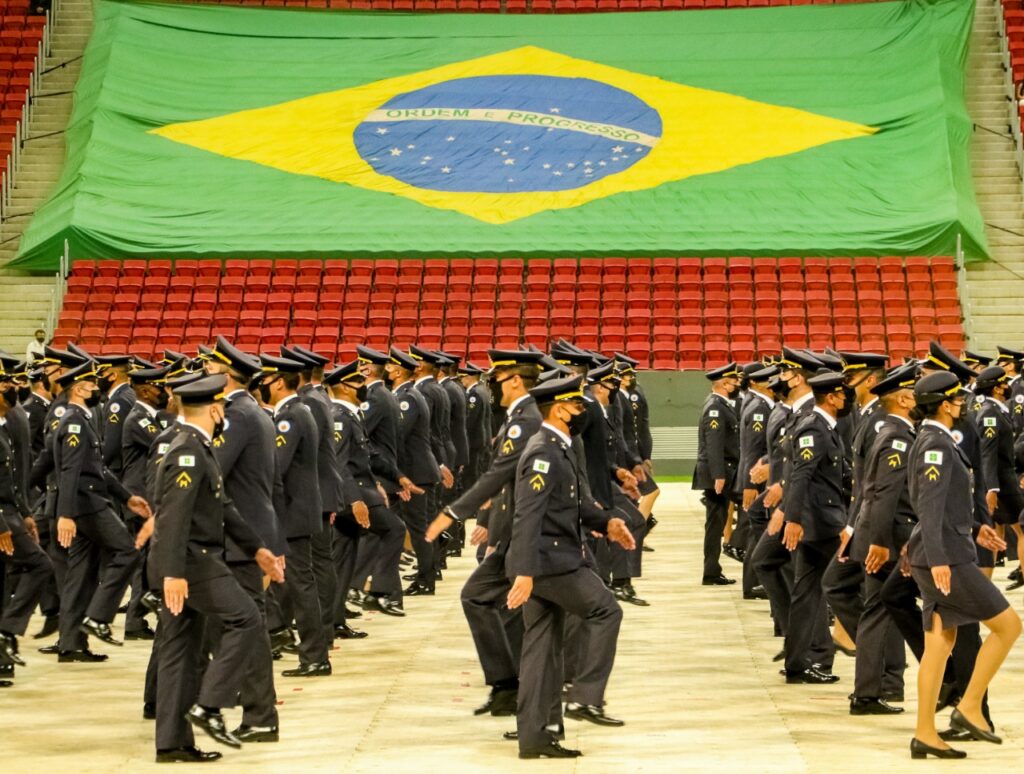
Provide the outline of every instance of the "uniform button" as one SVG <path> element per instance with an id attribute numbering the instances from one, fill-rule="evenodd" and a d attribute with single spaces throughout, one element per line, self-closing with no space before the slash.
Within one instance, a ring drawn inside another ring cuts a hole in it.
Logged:
<path id="1" fill-rule="evenodd" d="M 202 549 L 202 551 L 201 551 L 203 554 L 207 554 L 207 550 L 206 549 Z"/>
<path id="2" fill-rule="evenodd" d="M 558 546 L 558 541 L 553 541 L 553 546 Z"/>

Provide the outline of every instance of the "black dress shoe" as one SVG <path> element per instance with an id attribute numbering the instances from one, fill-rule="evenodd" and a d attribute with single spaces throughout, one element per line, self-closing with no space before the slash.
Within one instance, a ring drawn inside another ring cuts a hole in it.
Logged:
<path id="1" fill-rule="evenodd" d="M 0 662 L 7 660 L 14 664 L 21 666 L 26 666 L 25 661 L 20 657 L 19 652 L 17 638 L 12 634 L 0 632 Z"/>
<path id="2" fill-rule="evenodd" d="M 123 643 L 115 638 L 109 624 L 108 623 L 96 621 L 90 618 L 86 617 L 80 625 L 79 628 L 83 633 L 94 636 L 103 641 L 111 645 L 122 647 Z"/>
<path id="3" fill-rule="evenodd" d="M 33 635 L 33 639 L 43 639 L 55 633 L 59 630 L 59 624 L 60 620 L 59 615 L 54 615 L 45 617 L 42 629 L 40 631 Z"/>
<path id="4" fill-rule="evenodd" d="M 330 676 L 332 673 L 332 668 L 329 660 L 324 662 L 302 665 L 294 669 L 284 670 L 281 674 L 286 677 L 309 677 Z"/>
<path id="5" fill-rule="evenodd" d="M 583 756 L 581 751 L 562 747 L 557 741 L 551 741 L 548 745 L 538 748 L 520 749 L 519 754 L 519 759 L 560 758 L 574 758 Z"/>
<path id="6" fill-rule="evenodd" d="M 737 580 L 728 578 L 723 575 L 719 575 L 719 576 L 702 580 L 702 585 L 707 586 L 723 586 L 735 584 Z"/>
<path id="7" fill-rule="evenodd" d="M 1024 579 L 1018 578 L 1008 585 L 1006 588 L 1007 591 L 1012 591 L 1024 587 Z"/>
<path id="8" fill-rule="evenodd" d="M 785 649 L 781 649 L 773 658 L 773 662 L 779 662 L 785 660 Z"/>
<path id="9" fill-rule="evenodd" d="M 38 652 L 43 654 L 50 655 L 58 655 L 60 652 L 59 646 L 59 642 L 56 642 L 51 645 L 38 648 Z"/>
<path id="10" fill-rule="evenodd" d="M 911 759 L 924 759 L 931 755 L 937 758 L 944 759 L 962 759 L 967 757 L 968 753 L 950 748 L 945 749 L 932 747 L 921 742 L 917 738 L 913 738 L 910 745 Z"/>
<path id="11" fill-rule="evenodd" d="M 884 692 L 880 698 L 887 703 L 901 703 L 905 701 L 905 695 L 903 691 L 892 691 L 888 692 Z"/>
<path id="12" fill-rule="evenodd" d="M 140 604 L 148 611 L 155 614 L 158 613 L 162 606 L 162 597 L 152 591 L 145 591 L 140 599 Z"/>
<path id="13" fill-rule="evenodd" d="M 980 741 L 986 741 L 995 744 L 1002 744 L 1002 739 L 986 729 L 983 729 L 975 725 L 962 714 L 959 709 L 954 709 L 950 717 L 950 722 L 952 727 L 969 732 L 974 738 Z"/>
<path id="14" fill-rule="evenodd" d="M 142 628 L 130 631 L 126 631 L 124 637 L 126 641 L 130 640 L 137 641 L 152 641 L 155 637 L 155 631 L 147 624 Z"/>
<path id="15" fill-rule="evenodd" d="M 832 684 L 838 682 L 840 678 L 836 675 L 824 673 L 813 667 L 811 667 L 801 672 L 791 673 L 787 672 L 785 678 L 787 684 Z"/>
<path id="16" fill-rule="evenodd" d="M 545 730 L 556 740 L 560 741 L 565 739 L 564 725 L 560 724 L 556 725 L 549 725 L 545 727 Z M 518 730 L 503 732 L 503 740 L 512 741 L 518 740 Z"/>
<path id="17" fill-rule="evenodd" d="M 1024 577 L 1024 573 L 1020 565 L 1008 574 L 1008 580 L 1014 581 L 1022 579 Z"/>
<path id="18" fill-rule="evenodd" d="M 723 554 L 741 563 L 743 562 L 742 550 L 729 544 L 725 544 L 723 547 Z"/>
<path id="19" fill-rule="evenodd" d="M 938 733 L 939 737 L 944 741 L 951 742 L 971 742 L 976 741 L 969 731 L 957 728 L 949 728 Z"/>
<path id="20" fill-rule="evenodd" d="M 58 652 L 58 663 L 81 662 L 92 663 L 105 662 L 109 657 L 105 654 L 97 654 L 88 649 L 64 651 Z"/>
<path id="21" fill-rule="evenodd" d="M 413 573 L 403 575 L 402 578 L 403 580 L 412 582 L 418 580 L 418 573 L 413 572 Z"/>
<path id="22" fill-rule="evenodd" d="M 650 546 L 645 543 L 642 547 L 641 551 L 646 552 L 654 552 L 655 550 L 654 548 Z"/>
<path id="23" fill-rule="evenodd" d="M 279 742 L 279 731 L 277 726 L 259 727 L 254 727 L 243 724 L 233 731 L 234 736 L 243 742 L 262 743 Z"/>
<path id="24" fill-rule="evenodd" d="M 198 705 L 193 705 L 185 715 L 186 720 L 196 727 L 204 731 L 212 738 L 218 742 L 234 748 L 240 748 L 242 744 L 226 727 L 222 714 L 218 711 L 210 711 Z"/>
<path id="25" fill-rule="evenodd" d="M 583 720 L 603 726 L 617 727 L 625 725 L 623 720 L 612 718 L 606 715 L 602 706 L 573 703 L 568 703 L 566 706 L 564 716 L 570 718 L 578 720 Z"/>
<path id="26" fill-rule="evenodd" d="M 290 629 L 286 627 L 282 627 L 269 632 L 271 651 L 280 652 L 285 646 L 294 643 L 294 638 Z"/>
<path id="27" fill-rule="evenodd" d="M 895 707 L 878 698 L 853 698 L 850 702 L 850 715 L 892 715 L 904 713 L 904 709 L 900 707 Z"/>
<path id="28" fill-rule="evenodd" d="M 748 592 L 744 593 L 743 598 L 746 600 L 768 600 L 768 595 L 763 586 L 756 586 Z"/>
<path id="29" fill-rule="evenodd" d="M 377 611 L 389 616 L 400 617 L 404 617 L 406 614 L 399 603 L 386 598 L 368 594 L 363 603 L 364 609 L 368 611 Z"/>
<path id="30" fill-rule="evenodd" d="M 432 587 L 425 586 L 419 583 L 413 583 L 402 593 L 406 596 L 431 596 L 435 595 L 435 589 Z"/>
<path id="31" fill-rule="evenodd" d="M 193 746 L 166 750 L 158 750 L 156 754 L 156 763 L 197 762 L 212 762 L 221 759 L 223 755 L 219 752 L 205 752 Z"/>
<path id="32" fill-rule="evenodd" d="M 358 619 L 362 617 L 362 611 L 358 609 L 352 608 L 346 606 L 345 609 L 346 614 L 346 618 Z"/>
<path id="33" fill-rule="evenodd" d="M 156 712 L 155 703 L 144 703 L 142 715 L 143 719 L 148 720 L 156 720 Z"/>
<path id="34" fill-rule="evenodd" d="M 0 680 L 0 688 L 4 688 L 11 687 L 15 684 L 12 681 L 8 680 Z"/>
<path id="35" fill-rule="evenodd" d="M 518 692 L 516 688 L 503 689 L 493 688 L 490 693 L 485 703 L 474 710 L 474 715 L 480 715 L 489 714 L 496 717 L 515 715 L 517 710 L 517 696 Z"/>
<path id="36" fill-rule="evenodd" d="M 368 637 L 368 632 L 356 630 L 346 625 L 335 626 L 335 634 L 337 638 L 344 639 L 362 639 Z"/>
<path id="37" fill-rule="evenodd" d="M 123 614 L 121 615 L 127 614 L 128 610 L 128 605 L 127 604 L 120 606 L 117 611 L 117 614 Z"/>
<path id="38" fill-rule="evenodd" d="M 347 596 L 347 601 L 351 602 L 355 604 L 361 604 L 363 600 L 364 596 L 364 592 L 356 589 L 349 589 Z"/>

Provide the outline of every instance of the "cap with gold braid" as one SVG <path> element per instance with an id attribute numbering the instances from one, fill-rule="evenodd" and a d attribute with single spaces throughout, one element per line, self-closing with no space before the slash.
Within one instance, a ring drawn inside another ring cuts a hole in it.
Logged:
<path id="1" fill-rule="evenodd" d="M 1009 382 L 1010 376 L 1001 366 L 995 365 L 983 369 L 978 375 L 975 384 L 975 388 L 978 393 L 989 394 L 992 389 L 999 384 Z"/>
<path id="2" fill-rule="evenodd" d="M 221 374 L 204 377 L 172 390 L 180 405 L 189 406 L 196 406 L 207 405 L 224 399 L 227 377 Z"/>
<path id="3" fill-rule="evenodd" d="M 75 383 L 88 380 L 96 381 L 99 372 L 94 362 L 89 360 L 66 372 L 56 379 L 57 382 L 61 387 L 66 388 Z"/>
<path id="4" fill-rule="evenodd" d="M 549 380 L 539 384 L 530 390 L 529 394 L 541 405 L 555 402 L 570 401 L 583 401 L 583 385 L 584 377 L 580 375 L 575 375 L 566 378 Z"/>
<path id="5" fill-rule="evenodd" d="M 359 369 L 359 365 L 360 361 L 357 359 L 341 365 L 325 374 L 324 379 L 325 383 L 332 386 L 343 382 L 363 382 L 365 378 Z"/>
<path id="6" fill-rule="evenodd" d="M 363 345 L 357 345 L 356 349 L 359 362 L 365 364 L 386 365 L 390 359 L 388 354 Z"/>
<path id="7" fill-rule="evenodd" d="M 734 377 L 738 378 L 742 376 L 742 371 L 736 362 L 731 362 L 716 369 L 713 369 L 705 373 L 705 377 L 710 381 L 716 381 L 728 377 Z"/>
<path id="8" fill-rule="evenodd" d="M 509 367 L 535 365 L 539 366 L 543 357 L 543 353 L 530 350 L 509 350 L 489 349 L 487 353 L 490 360 L 490 370 Z"/>
<path id="9" fill-rule="evenodd" d="M 232 345 L 223 335 L 219 335 L 214 345 L 209 351 L 207 358 L 210 362 L 217 362 L 227 366 L 246 379 L 251 377 L 260 371 L 260 364 L 256 358 Z"/>
<path id="10" fill-rule="evenodd" d="M 923 377 L 918 381 L 914 389 L 916 401 L 920 404 L 930 405 L 969 394 L 962 386 L 956 375 L 950 372 L 939 371 Z"/>
<path id="11" fill-rule="evenodd" d="M 871 393 L 880 397 L 902 389 L 912 389 L 916 383 L 918 375 L 919 368 L 916 362 L 900 366 L 888 373 L 886 377 L 870 389 Z"/>
<path id="12" fill-rule="evenodd" d="M 951 372 L 965 383 L 976 375 L 971 368 L 936 341 L 931 341 L 929 347 L 929 354 L 921 363 L 922 368 L 929 370 L 941 370 Z"/>
<path id="13" fill-rule="evenodd" d="M 848 373 L 854 371 L 883 369 L 888 365 L 889 357 L 883 354 L 847 352 L 838 352 L 843 362 L 843 370 Z"/>
<path id="14" fill-rule="evenodd" d="M 969 365 L 985 367 L 989 366 L 992 362 L 993 358 L 988 356 L 972 352 L 968 350 L 964 350 L 961 356 L 961 360 Z"/>
<path id="15" fill-rule="evenodd" d="M 260 372 L 264 375 L 268 375 L 280 373 L 300 373 L 307 368 L 306 363 L 286 358 L 273 356 L 265 354 L 260 354 Z"/>
<path id="16" fill-rule="evenodd" d="M 815 372 L 824 365 L 820 360 L 806 352 L 792 349 L 788 347 L 783 347 L 782 357 L 779 362 L 781 371 L 799 369 Z"/>
<path id="17" fill-rule="evenodd" d="M 393 345 L 390 349 L 389 363 L 400 366 L 402 368 L 411 372 L 416 370 L 418 363 L 415 359 L 408 354 L 395 347 Z"/>

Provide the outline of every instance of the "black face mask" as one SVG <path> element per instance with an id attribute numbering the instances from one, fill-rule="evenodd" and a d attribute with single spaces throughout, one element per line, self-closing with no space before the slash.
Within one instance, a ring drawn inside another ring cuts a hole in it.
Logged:
<path id="1" fill-rule="evenodd" d="M 501 385 L 512 377 L 508 377 L 505 379 L 492 381 L 489 386 L 491 395 L 491 404 L 492 410 L 497 412 L 503 410 L 501 403 L 503 396 L 503 392 Z"/>
<path id="2" fill-rule="evenodd" d="M 222 435 L 224 431 L 225 427 L 225 419 L 221 418 L 215 422 L 211 438 L 215 439 Z"/>
<path id="3" fill-rule="evenodd" d="M 155 407 L 160 410 L 166 409 L 169 403 L 170 397 L 168 393 L 164 390 L 160 390 L 157 395 L 154 402 Z"/>
<path id="4" fill-rule="evenodd" d="M 586 427 L 588 421 L 586 412 L 575 415 L 573 415 L 567 423 L 570 436 L 577 436 L 581 434 Z"/>
<path id="5" fill-rule="evenodd" d="M 102 377 L 97 380 L 98 388 L 103 392 L 108 392 L 112 385 L 112 380 L 108 377 Z"/>
<path id="6" fill-rule="evenodd" d="M 98 389 L 94 389 L 84 401 L 86 407 L 91 408 L 98 406 L 102 398 L 102 392 Z"/>
<path id="7" fill-rule="evenodd" d="M 726 385 L 725 388 L 726 395 L 729 399 L 733 399 L 740 392 L 740 388 L 735 385 Z"/>
<path id="8" fill-rule="evenodd" d="M 7 390 L 2 393 L 4 400 L 8 407 L 14 407 L 17 403 L 17 393 L 16 389 L 12 388 Z"/>
<path id="9" fill-rule="evenodd" d="M 856 404 L 856 394 L 854 389 L 848 386 L 843 388 L 845 397 L 844 406 L 837 411 L 837 417 L 843 417 L 849 415 L 853 410 Z"/>
<path id="10" fill-rule="evenodd" d="M 356 397 L 357 401 L 361 404 L 367 401 L 368 393 L 368 387 L 364 384 L 356 388 Z"/>
<path id="11" fill-rule="evenodd" d="M 23 386 L 18 388 L 18 399 L 20 403 L 28 399 L 31 395 L 31 388 L 27 386 Z"/>
<path id="12" fill-rule="evenodd" d="M 912 421 L 917 422 L 922 422 L 925 418 L 925 414 L 920 406 L 915 405 L 909 412 L 909 415 Z"/>
<path id="13" fill-rule="evenodd" d="M 778 401 L 785 400 L 788 396 L 790 389 L 788 384 L 784 382 L 780 382 L 773 387 L 772 386 L 772 391 Z"/>
<path id="14" fill-rule="evenodd" d="M 265 383 L 261 383 L 258 387 L 258 391 L 262 402 L 267 405 L 271 405 L 271 397 L 270 388 L 269 384 Z"/>
<path id="15" fill-rule="evenodd" d="M 41 377 L 40 381 L 43 385 L 44 389 L 48 392 L 52 392 L 52 386 L 49 375 L 44 373 Z"/>

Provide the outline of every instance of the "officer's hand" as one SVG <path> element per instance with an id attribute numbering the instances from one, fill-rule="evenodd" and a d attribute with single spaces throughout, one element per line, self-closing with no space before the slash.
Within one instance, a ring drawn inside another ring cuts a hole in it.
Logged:
<path id="1" fill-rule="evenodd" d="M 840 544 L 836 553 L 836 557 L 839 562 L 844 563 L 848 561 L 848 558 L 845 553 L 852 536 L 852 531 L 849 529 L 844 529 L 840 534 Z"/>
<path id="2" fill-rule="evenodd" d="M 12 534 L 11 530 L 7 530 L 6 532 L 0 533 L 0 552 L 12 557 L 14 551 Z"/>
<path id="3" fill-rule="evenodd" d="M 988 491 L 985 496 L 985 500 L 990 514 L 994 514 L 998 506 L 998 492 L 992 491 Z"/>
<path id="4" fill-rule="evenodd" d="M 185 601 L 188 597 L 188 583 L 186 579 L 182 578 L 174 578 L 166 577 L 164 580 L 164 588 L 163 593 L 164 605 L 171 614 L 177 616 L 183 611 Z"/>
<path id="5" fill-rule="evenodd" d="M 649 476 L 653 476 L 653 464 L 651 460 L 648 459 L 643 462 Z"/>
<path id="6" fill-rule="evenodd" d="M 753 466 L 752 466 L 749 472 L 749 478 L 752 483 L 759 484 L 767 481 L 770 469 L 766 463 L 760 461 Z"/>
<path id="7" fill-rule="evenodd" d="M 277 557 L 268 549 L 264 548 L 260 548 L 256 553 L 254 558 L 260 568 L 273 582 L 284 583 L 284 566 L 283 557 Z"/>
<path id="8" fill-rule="evenodd" d="M 782 528 L 784 523 L 784 514 L 780 509 L 776 508 L 773 512 L 765 531 L 771 536 L 777 535 Z"/>
<path id="9" fill-rule="evenodd" d="M 898 567 L 900 572 L 903 577 L 911 577 L 911 567 L 909 559 L 908 544 L 903 544 L 898 561 Z"/>
<path id="10" fill-rule="evenodd" d="M 800 541 L 803 537 L 804 531 L 800 524 L 790 522 L 786 524 L 782 541 L 785 547 L 790 551 L 794 551 Z"/>
<path id="11" fill-rule="evenodd" d="M 58 543 L 65 549 L 69 548 L 77 533 L 77 526 L 74 520 L 66 516 L 58 518 L 57 525 L 57 533 Z"/>
<path id="12" fill-rule="evenodd" d="M 884 566 L 890 560 L 890 552 L 888 548 L 872 544 L 869 548 L 867 556 L 864 563 L 865 572 L 868 574 L 874 574 Z"/>
<path id="13" fill-rule="evenodd" d="M 145 499 L 140 496 L 136 495 L 129 498 L 127 505 L 132 512 L 146 519 L 150 519 L 153 514 L 149 504 Z"/>
<path id="14" fill-rule="evenodd" d="M 32 516 L 28 516 L 23 519 L 23 523 L 26 531 L 32 540 L 37 544 L 40 542 L 37 524 Z"/>
<path id="15" fill-rule="evenodd" d="M 442 476 L 442 484 L 444 488 L 451 489 L 454 485 L 454 477 L 451 471 L 445 465 L 441 465 L 440 468 Z"/>
<path id="16" fill-rule="evenodd" d="M 991 551 L 1002 551 L 1006 549 L 1007 545 L 1006 541 L 1000 537 L 997 531 L 991 525 L 982 525 L 979 530 L 976 540 L 977 543 L 984 548 Z"/>
<path id="17" fill-rule="evenodd" d="M 335 524 L 337 513 L 332 511 L 329 515 L 329 523 L 332 527 Z"/>
<path id="18" fill-rule="evenodd" d="M 359 500 L 352 504 L 352 509 L 355 519 L 360 526 L 364 528 L 369 528 L 370 525 L 369 512 L 368 508 L 364 501 Z"/>
<path id="19" fill-rule="evenodd" d="M 514 610 L 526 603 L 532 594 L 533 584 L 533 578 L 528 576 L 517 576 L 514 583 L 507 596 L 507 606 L 510 610 Z"/>
<path id="20" fill-rule="evenodd" d="M 940 592 L 947 596 L 951 593 L 951 571 L 948 565 L 941 566 L 936 566 L 931 568 L 931 572 L 934 583 Z"/>
<path id="21" fill-rule="evenodd" d="M 607 528 L 607 535 L 608 539 L 616 543 L 626 550 L 632 550 L 636 548 L 635 540 L 623 520 L 619 518 L 614 518 L 609 520 Z"/>
<path id="22" fill-rule="evenodd" d="M 638 482 L 645 482 L 647 479 L 647 475 L 643 465 L 637 465 L 633 467 L 632 472 L 633 475 Z"/>
<path id="23" fill-rule="evenodd" d="M 155 519 L 147 519 L 142 525 L 135 539 L 135 547 L 140 550 L 149 540 L 154 530 L 155 524 Z"/>
<path id="24" fill-rule="evenodd" d="M 477 524 L 470 536 L 470 545 L 477 546 L 486 543 L 489 537 L 489 533 L 488 528 Z"/>
<path id="25" fill-rule="evenodd" d="M 398 482 L 406 494 L 413 495 L 411 494 L 419 495 L 424 494 L 424 490 L 421 488 L 415 485 L 413 481 L 407 477 L 403 476 L 399 478 Z M 407 497 L 402 499 L 408 499 Z"/>
<path id="26" fill-rule="evenodd" d="M 425 536 L 426 542 L 432 542 L 445 530 L 455 522 L 452 518 L 441 512 L 428 526 Z"/>
<path id="27" fill-rule="evenodd" d="M 744 510 L 748 510 L 756 498 L 758 493 L 756 489 L 744 489 L 742 496 L 742 507 Z"/>
<path id="28" fill-rule="evenodd" d="M 377 491 L 379 492 L 385 503 L 385 507 L 390 507 L 389 497 L 381 484 L 378 481 L 376 484 Z M 399 492 L 398 494 L 401 499 L 403 492 Z"/>
<path id="29" fill-rule="evenodd" d="M 714 490 L 717 495 L 721 495 L 723 493 L 726 481 L 725 479 L 714 479 Z"/>

